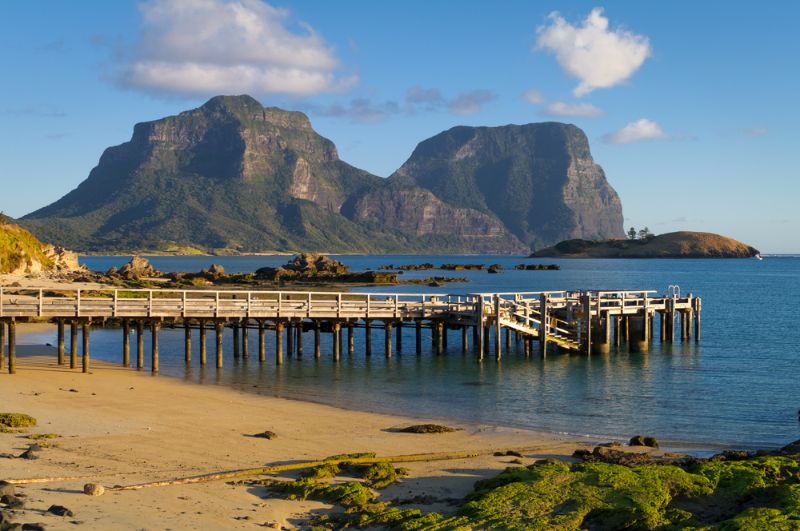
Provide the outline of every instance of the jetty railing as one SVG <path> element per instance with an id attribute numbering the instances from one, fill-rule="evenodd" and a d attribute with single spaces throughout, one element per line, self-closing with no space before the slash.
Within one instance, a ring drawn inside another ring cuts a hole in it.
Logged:
<path id="1" fill-rule="evenodd" d="M 337 361 L 342 348 L 341 330 L 346 328 L 350 353 L 353 349 L 353 329 L 357 326 L 365 329 L 367 354 L 371 353 L 371 332 L 376 321 L 385 332 L 384 351 L 391 357 L 393 327 L 396 331 L 396 346 L 401 349 L 403 326 L 414 326 L 416 333 L 415 351 L 421 352 L 421 328 L 430 328 L 435 352 L 446 350 L 448 330 L 462 330 L 462 350 L 467 351 L 469 327 L 473 332 L 473 343 L 479 359 L 491 350 L 490 336 L 494 336 L 494 350 L 499 360 L 503 349 L 500 338 L 505 330 L 505 350 L 510 351 L 511 334 L 524 343 L 525 354 L 530 356 L 532 341 L 537 341 L 544 357 L 550 344 L 563 351 L 607 353 L 612 345 L 627 345 L 633 350 L 645 350 L 652 341 L 654 320 L 659 317 L 661 341 L 675 340 L 675 317 L 681 317 L 680 338 L 689 339 L 693 320 L 695 338 L 699 340 L 701 300 L 691 294 L 682 298 L 674 288 L 666 295 L 657 295 L 656 290 L 548 291 L 458 294 L 417 293 L 363 293 L 359 292 L 101 288 L 97 289 L 60 288 L 56 289 L 0 286 L 0 369 L 4 361 L 4 334 L 8 328 L 9 370 L 13 372 L 15 352 L 15 322 L 33 319 L 49 319 L 58 324 L 59 363 L 64 361 L 64 327 L 70 325 L 70 366 L 75 364 L 78 328 L 82 328 L 84 345 L 83 366 L 88 369 L 89 330 L 94 322 L 116 321 L 123 327 L 124 352 L 129 352 L 128 337 L 133 325 L 137 335 L 137 366 L 142 366 L 142 335 L 146 325 L 151 331 L 154 355 L 153 370 L 157 372 L 158 332 L 162 323 L 182 324 L 186 331 L 187 364 L 191 354 L 191 329 L 200 329 L 201 364 L 205 364 L 205 332 L 210 327 L 217 335 L 217 367 L 222 363 L 222 335 L 226 326 L 234 332 L 234 355 L 247 350 L 247 330 L 257 327 L 259 334 L 259 360 L 265 359 L 263 332 L 269 327 L 277 332 L 276 359 L 281 363 L 283 334 L 287 330 L 287 349 L 290 353 L 302 351 L 303 333 L 314 330 L 315 356 L 320 356 L 320 332 L 325 331 L 334 334 L 334 357 Z"/>

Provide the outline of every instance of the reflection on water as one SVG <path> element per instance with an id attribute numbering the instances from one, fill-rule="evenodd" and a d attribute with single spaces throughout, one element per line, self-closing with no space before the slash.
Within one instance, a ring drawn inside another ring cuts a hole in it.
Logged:
<path id="1" fill-rule="evenodd" d="M 161 340 L 161 373 L 205 384 L 222 384 L 266 395 L 311 400 L 350 408 L 535 428 L 565 433 L 625 437 L 640 433 L 689 444 L 719 444 L 751 447 L 780 445 L 800 437 L 797 411 L 800 406 L 800 350 L 800 332 L 795 324 L 798 313 L 791 303 L 800 299 L 800 259 L 767 258 L 762 262 L 742 260 L 562 260 L 560 271 L 516 271 L 508 269 L 526 260 L 518 257 L 346 257 L 339 257 L 354 269 L 376 268 L 384 264 L 434 262 L 501 263 L 506 270 L 498 276 L 479 271 L 458 271 L 472 281 L 438 289 L 453 292 L 571 289 L 660 289 L 672 283 L 703 297 L 703 335 L 701 343 L 654 344 L 649 354 L 621 352 L 588 357 L 581 355 L 524 356 L 520 342 L 498 364 L 491 356 L 482 363 L 476 362 L 473 351 L 461 353 L 460 331 L 450 331 L 448 351 L 438 356 L 431 351 L 430 330 L 424 330 L 422 355 L 414 355 L 414 329 L 404 328 L 403 350 L 388 360 L 382 355 L 382 330 L 373 330 L 373 356 L 365 357 L 363 329 L 356 332 L 354 354 L 343 352 L 339 364 L 333 362 L 330 334 L 323 334 L 322 360 L 313 358 L 313 333 L 304 335 L 305 354 L 301 359 L 286 357 L 282 367 L 274 364 L 274 334 L 267 334 L 268 362 L 258 363 L 256 341 L 250 340 L 250 359 L 232 359 L 231 332 L 226 333 L 224 370 L 199 366 L 195 332 L 193 366 L 187 370 L 183 362 L 183 330 L 163 329 Z M 93 335 L 93 356 L 114 362 L 122 359 L 119 329 L 97 330 Z M 285 257 L 214 257 L 229 271 L 243 271 L 286 262 Z M 162 270 L 200 270 L 213 260 L 205 257 L 155 257 L 152 263 Z M 87 257 L 83 261 L 101 270 L 126 260 L 115 257 Z M 404 292 L 438 291 L 419 286 L 399 286 Z M 407 272 L 408 278 L 431 272 Z M 213 349 L 213 334 L 209 334 L 209 347 Z M 39 339 L 54 342 L 48 334 Z"/>

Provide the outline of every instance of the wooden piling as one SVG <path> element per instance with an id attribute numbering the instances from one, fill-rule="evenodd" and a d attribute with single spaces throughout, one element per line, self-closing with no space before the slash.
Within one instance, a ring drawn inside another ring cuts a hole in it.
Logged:
<path id="1" fill-rule="evenodd" d="M 184 323 L 184 340 L 185 360 L 185 364 L 188 368 L 191 364 L 192 354 L 192 340 L 190 323 L 188 321 Z"/>
<path id="2" fill-rule="evenodd" d="M 199 321 L 199 349 L 200 365 L 204 367 L 207 363 L 207 342 L 205 320 L 201 319 Z"/>
<path id="3" fill-rule="evenodd" d="M 365 319 L 365 350 L 366 356 L 371 356 L 372 352 L 372 342 L 371 323 L 371 319 Z"/>
<path id="4" fill-rule="evenodd" d="M 91 321 L 86 319 L 83 323 L 82 332 L 83 347 L 82 354 L 82 373 L 88 373 L 90 368 L 90 341 Z"/>
<path id="5" fill-rule="evenodd" d="M 259 362 L 262 363 L 266 362 L 266 356 L 265 325 L 263 320 L 259 318 L 258 323 L 258 354 Z"/>
<path id="6" fill-rule="evenodd" d="M 158 374 L 159 370 L 159 338 L 161 325 L 160 321 L 153 321 L 151 324 L 151 374 Z"/>
<path id="7" fill-rule="evenodd" d="M 139 370 L 143 369 L 144 365 L 144 324 L 142 320 L 136 320 L 137 342 L 137 369 Z"/>
<path id="8" fill-rule="evenodd" d="M 295 332 L 293 323 L 289 320 L 286 324 L 286 346 L 287 356 L 291 358 L 295 353 L 294 347 Z"/>
<path id="9" fill-rule="evenodd" d="M 77 366 L 78 344 L 78 325 L 77 321 L 73 320 L 70 323 L 70 368 L 74 370 Z"/>
<path id="10" fill-rule="evenodd" d="M 341 343 L 341 325 L 338 320 L 333 322 L 332 326 L 333 330 L 333 358 L 337 363 L 340 359 Z"/>
<path id="11" fill-rule="evenodd" d="M 421 355 L 422 345 L 422 324 L 420 318 L 415 321 L 415 350 L 417 355 Z"/>
<path id="12" fill-rule="evenodd" d="M 242 335 L 241 339 L 242 343 L 242 355 L 243 359 L 249 359 L 249 324 L 248 320 L 244 320 L 242 324 L 242 329 L 241 331 Z"/>
<path id="13" fill-rule="evenodd" d="M 314 355 L 316 359 L 321 359 L 321 324 L 319 320 L 314 320 L 314 347 L 315 351 Z"/>
<path id="14" fill-rule="evenodd" d="M 591 314 L 591 297 L 589 293 L 581 294 L 583 311 L 583 330 L 585 334 L 583 345 L 586 354 L 591 354 L 592 337 Z"/>
<path id="15" fill-rule="evenodd" d="M 476 324 L 475 328 L 477 332 L 476 349 L 477 347 L 477 359 L 482 362 L 486 348 L 487 339 L 485 337 L 485 327 L 481 324 Z"/>
<path id="16" fill-rule="evenodd" d="M 622 316 L 614 316 L 614 338 L 615 346 L 618 350 L 621 345 L 621 324 Z"/>
<path id="17" fill-rule="evenodd" d="M 666 320 L 664 311 L 659 311 L 659 332 L 660 330 L 659 338 L 662 343 L 666 340 Z"/>
<path id="18" fill-rule="evenodd" d="M 223 369 L 223 344 L 225 324 L 223 320 L 219 319 L 215 321 L 216 365 L 216 369 Z"/>
<path id="19" fill-rule="evenodd" d="M 461 336 L 462 352 L 465 353 L 468 351 L 468 328 L 466 325 L 462 325 L 461 328 Z"/>
<path id="20" fill-rule="evenodd" d="M 57 362 L 59 366 L 64 365 L 65 361 L 65 346 L 64 344 L 65 340 L 64 319 L 57 319 Z M 2 341 L 0 338 L 0 344 Z M 2 366 L 0 363 L 0 369 Z"/>
<path id="21" fill-rule="evenodd" d="M 495 328 L 494 345 L 495 349 L 496 359 L 500 360 L 502 356 L 501 339 L 501 331 L 502 329 L 500 319 L 500 304 L 501 300 L 499 295 L 496 294 L 494 297 L 494 318 L 495 316 L 494 322 Z"/>
<path id="22" fill-rule="evenodd" d="M 542 357 L 546 357 L 547 351 L 548 337 L 549 301 L 547 294 L 540 294 L 540 315 L 539 338 L 540 354 Z"/>
<path id="23" fill-rule="evenodd" d="M 8 329 L 8 374 L 16 374 L 16 323 L 13 318 L 7 323 Z"/>
<path id="24" fill-rule="evenodd" d="M 303 353 L 303 322 L 299 322 L 296 327 L 296 346 L 297 358 L 302 357 Z"/>
<path id="25" fill-rule="evenodd" d="M 275 321 L 276 339 L 276 365 L 282 365 L 283 361 L 283 340 L 284 322 L 280 319 Z"/>
<path id="26" fill-rule="evenodd" d="M 445 341 L 446 329 L 443 321 L 434 321 L 436 329 L 436 354 L 442 354 L 445 349 Z"/>
<path id="27" fill-rule="evenodd" d="M 123 367 L 127 368 L 130 367 L 130 323 L 127 319 L 122 321 L 123 347 Z M 61 332 L 63 335 L 63 327 Z M 63 340 L 63 336 L 61 339 Z"/>
<path id="28" fill-rule="evenodd" d="M 354 324 L 352 321 L 348 321 L 347 326 L 348 354 L 353 354 L 355 350 Z"/>
<path id="29" fill-rule="evenodd" d="M 440 321 L 440 327 L 441 332 L 439 337 L 440 337 L 442 348 L 441 347 L 442 352 L 447 352 L 448 348 L 449 329 L 445 321 Z"/>
<path id="30" fill-rule="evenodd" d="M 232 336 L 233 344 L 233 358 L 240 358 L 240 328 L 238 323 L 234 323 L 231 327 L 233 332 Z"/>
<path id="31" fill-rule="evenodd" d="M 694 313 L 695 319 L 694 318 L 695 336 L 695 342 L 699 342 L 700 340 L 701 324 L 700 319 L 701 303 L 701 299 L 699 298 L 695 298 L 694 303 L 695 309 Z"/>
<path id="32" fill-rule="evenodd" d="M 388 359 L 392 357 L 392 322 L 388 320 L 384 321 L 385 339 L 385 355 Z"/>
<path id="33" fill-rule="evenodd" d="M 397 321 L 396 326 L 396 339 L 395 337 L 396 348 L 398 352 L 402 352 L 402 339 L 403 321 Z"/>
<path id="34" fill-rule="evenodd" d="M 6 324 L 4 320 L 0 320 L 0 370 L 4 370 L 5 360 L 5 350 L 6 346 L 5 344 L 6 328 Z"/>

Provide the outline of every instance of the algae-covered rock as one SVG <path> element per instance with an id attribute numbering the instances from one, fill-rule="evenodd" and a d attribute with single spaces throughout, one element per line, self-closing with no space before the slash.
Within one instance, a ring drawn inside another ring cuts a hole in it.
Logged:
<path id="1" fill-rule="evenodd" d="M 36 426 L 37 422 L 35 418 L 29 415 L 21 413 L 0 413 L 0 426 L 4 426 L 9 428 L 32 427 Z"/>
<path id="2" fill-rule="evenodd" d="M 653 437 L 649 437 L 638 435 L 631 438 L 629 444 L 631 446 L 642 446 L 654 448 L 659 448 L 659 443 L 657 439 Z"/>

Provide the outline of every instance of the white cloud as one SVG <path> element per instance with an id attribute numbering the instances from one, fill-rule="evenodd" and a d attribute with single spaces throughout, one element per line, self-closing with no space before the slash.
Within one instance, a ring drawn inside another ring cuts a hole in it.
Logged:
<path id="1" fill-rule="evenodd" d="M 548 25 L 538 27 L 537 48 L 547 50 L 553 53 L 562 69 L 580 82 L 573 92 L 579 97 L 599 88 L 607 88 L 625 81 L 637 70 L 651 53 L 649 38 L 618 28 L 610 31 L 608 19 L 604 17 L 602 8 L 594 8 L 580 26 L 571 25 L 557 12 L 550 13 Z"/>
<path id="2" fill-rule="evenodd" d="M 656 122 L 643 118 L 629 123 L 619 130 L 608 134 L 604 135 L 603 142 L 614 144 L 626 144 L 643 141 L 652 140 L 666 139 L 670 138 Z"/>
<path id="3" fill-rule="evenodd" d="M 589 103 L 567 103 L 559 101 L 549 104 L 541 113 L 546 116 L 565 117 L 575 117 L 592 118 L 602 116 L 605 111 Z"/>
<path id="4" fill-rule="evenodd" d="M 357 84 L 357 75 L 339 75 L 341 65 L 332 48 L 307 24 L 295 21 L 288 10 L 276 8 L 259 0 L 153 0 L 140 5 L 143 22 L 140 40 L 134 59 L 123 72 L 123 82 L 129 85 L 150 90 L 202 95 L 222 93 L 279 93 L 291 95 L 307 95 L 345 90 Z"/>
<path id="5" fill-rule="evenodd" d="M 538 90 L 534 89 L 528 89 L 523 93 L 522 98 L 526 101 L 532 104 L 540 104 L 545 102 L 545 98 Z"/>

